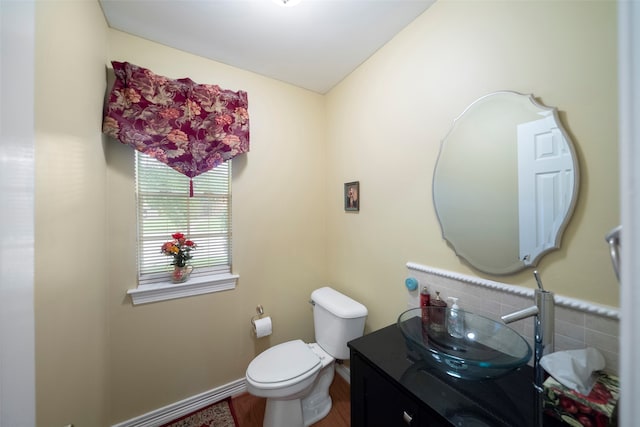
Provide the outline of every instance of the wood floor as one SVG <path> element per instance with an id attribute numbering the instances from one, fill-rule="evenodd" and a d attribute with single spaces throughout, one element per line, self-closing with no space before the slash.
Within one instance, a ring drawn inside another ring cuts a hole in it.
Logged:
<path id="1" fill-rule="evenodd" d="M 341 376 L 336 373 L 329 392 L 332 399 L 332 408 L 328 416 L 313 425 L 313 427 L 350 427 L 350 390 L 349 385 Z M 266 404 L 266 399 L 253 396 L 247 393 L 232 398 L 232 402 L 238 421 L 240 427 L 262 427 L 262 423 Z"/>

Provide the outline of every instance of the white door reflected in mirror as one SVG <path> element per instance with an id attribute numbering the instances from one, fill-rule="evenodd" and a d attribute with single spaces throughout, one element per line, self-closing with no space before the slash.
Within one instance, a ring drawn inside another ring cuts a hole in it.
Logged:
<path id="1" fill-rule="evenodd" d="M 535 255 L 553 248 L 554 239 L 552 237 L 558 234 L 571 203 L 570 197 L 574 181 L 574 169 L 572 157 L 561 131 L 556 125 L 551 115 L 545 118 L 517 125 L 518 169 L 519 257 L 526 266 L 532 265 Z"/>

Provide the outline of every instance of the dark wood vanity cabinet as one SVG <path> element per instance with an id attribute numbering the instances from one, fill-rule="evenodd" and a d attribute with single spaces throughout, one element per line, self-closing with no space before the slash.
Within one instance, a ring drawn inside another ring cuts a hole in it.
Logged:
<path id="1" fill-rule="evenodd" d="M 351 402 L 351 427 L 394 427 L 398 426 L 445 427 L 534 427 L 534 405 L 533 370 L 528 365 L 497 379 L 475 381 L 455 378 L 436 370 L 429 364 L 411 354 L 398 327 L 394 324 L 350 342 Z M 561 423 L 545 416 L 544 427 L 558 427 Z"/>
<path id="2" fill-rule="evenodd" d="M 406 426 L 444 427 L 451 425 L 415 398 L 412 396 L 368 363 L 363 357 L 356 353 L 351 359 L 351 427 L 383 427 Z"/>

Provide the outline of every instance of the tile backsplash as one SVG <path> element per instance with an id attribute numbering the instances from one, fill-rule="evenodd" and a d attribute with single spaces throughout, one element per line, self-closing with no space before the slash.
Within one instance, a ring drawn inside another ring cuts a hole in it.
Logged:
<path id="1" fill-rule="evenodd" d="M 408 277 L 415 277 L 419 283 L 419 289 L 426 284 L 433 299 L 437 290 L 443 299 L 451 296 L 459 298 L 459 308 L 500 321 L 500 316 L 534 305 L 534 290 L 527 288 L 483 279 L 414 263 L 407 263 Z M 555 351 L 578 349 L 589 347 L 597 348 L 604 356 L 606 363 L 605 371 L 617 375 L 619 370 L 619 312 L 617 308 L 561 296 L 555 294 Z M 508 325 L 527 338 L 533 350 L 534 317 L 519 321 Z M 410 293 L 408 304 L 411 307 L 419 307 L 419 294 L 417 290 Z"/>

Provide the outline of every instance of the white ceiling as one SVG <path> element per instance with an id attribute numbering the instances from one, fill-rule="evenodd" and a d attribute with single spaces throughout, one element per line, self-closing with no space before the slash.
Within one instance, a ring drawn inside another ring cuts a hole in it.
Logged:
<path id="1" fill-rule="evenodd" d="M 282 81 L 320 93 L 326 93 L 429 7 L 436 0 L 303 0 L 295 7 L 282 7 L 269 0 L 99 0 L 110 27 L 175 48 Z"/>

